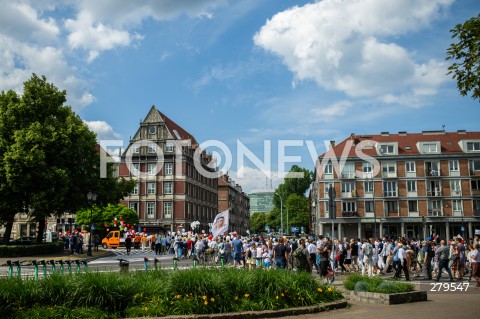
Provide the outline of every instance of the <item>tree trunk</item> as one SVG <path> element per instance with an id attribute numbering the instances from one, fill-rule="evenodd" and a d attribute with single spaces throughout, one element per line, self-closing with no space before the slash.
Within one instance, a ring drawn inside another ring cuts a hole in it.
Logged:
<path id="1" fill-rule="evenodd" d="M 39 244 L 43 242 L 43 237 L 45 230 L 45 216 L 41 216 L 43 217 L 39 217 L 38 222 L 37 242 Z"/>

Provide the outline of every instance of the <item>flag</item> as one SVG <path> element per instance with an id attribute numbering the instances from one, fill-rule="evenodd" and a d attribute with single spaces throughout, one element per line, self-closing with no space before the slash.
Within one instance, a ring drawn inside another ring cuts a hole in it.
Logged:
<path id="1" fill-rule="evenodd" d="M 226 210 L 216 215 L 213 222 L 212 232 L 213 236 L 217 236 L 221 235 L 228 230 L 229 220 L 229 212 L 230 211 Z"/>

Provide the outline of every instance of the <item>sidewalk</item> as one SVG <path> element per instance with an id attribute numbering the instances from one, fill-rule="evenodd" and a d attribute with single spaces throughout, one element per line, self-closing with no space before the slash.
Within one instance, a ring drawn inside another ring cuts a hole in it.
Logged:
<path id="1" fill-rule="evenodd" d="M 371 304 L 359 302 L 349 302 L 350 306 L 344 309 L 328 311 L 328 312 L 310 314 L 281 317 L 283 319 L 314 319 L 323 318 L 348 319 L 397 318 L 403 317 L 408 318 L 434 319 L 469 318 L 478 318 L 480 295 L 478 294 L 449 293 L 451 294 L 428 294 L 428 301 L 394 305 Z"/>

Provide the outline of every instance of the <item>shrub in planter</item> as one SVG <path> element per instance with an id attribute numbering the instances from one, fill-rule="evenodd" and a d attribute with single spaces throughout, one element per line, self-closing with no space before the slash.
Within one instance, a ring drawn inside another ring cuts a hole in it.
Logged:
<path id="1" fill-rule="evenodd" d="M 380 293 L 397 293 L 413 291 L 414 289 L 414 285 L 410 283 L 394 281 L 385 281 L 384 279 L 377 277 L 370 277 L 362 276 L 358 274 L 353 274 L 344 279 L 344 285 L 347 290 L 364 291 Z"/>

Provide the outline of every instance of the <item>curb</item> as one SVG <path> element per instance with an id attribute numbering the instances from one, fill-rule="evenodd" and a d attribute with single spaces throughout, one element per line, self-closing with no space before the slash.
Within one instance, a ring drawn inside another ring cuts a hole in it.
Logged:
<path id="1" fill-rule="evenodd" d="M 247 318 L 251 319 L 268 318 L 274 318 L 299 315 L 316 313 L 346 308 L 348 305 L 346 298 L 341 300 L 322 304 L 318 304 L 310 306 L 292 308 L 277 310 L 251 311 L 226 313 L 206 314 L 179 315 L 158 317 L 150 317 L 148 318 L 157 319 L 216 319 L 220 318 L 235 319 L 243 319 Z"/>

